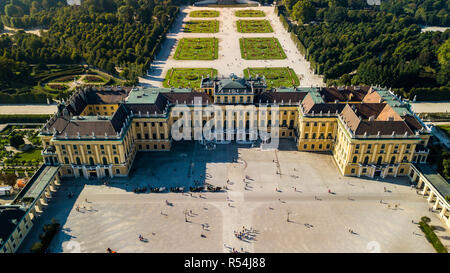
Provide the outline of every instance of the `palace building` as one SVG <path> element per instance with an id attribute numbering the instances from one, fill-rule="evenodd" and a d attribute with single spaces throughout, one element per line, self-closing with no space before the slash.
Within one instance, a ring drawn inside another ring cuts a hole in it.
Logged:
<path id="1" fill-rule="evenodd" d="M 425 162 L 429 151 L 426 147 L 430 136 L 430 131 L 411 109 L 409 105 L 390 91 L 374 87 L 283 88 L 267 90 L 264 77 L 244 79 L 233 76 L 227 78 L 203 78 L 197 90 L 174 88 L 107 88 L 85 87 L 74 92 L 69 99 L 59 104 L 57 113 L 43 126 L 40 134 L 44 147 L 42 154 L 47 165 L 59 165 L 60 176 L 91 178 L 127 176 L 137 152 L 154 151 L 169 151 L 174 140 L 170 128 L 182 118 L 194 127 L 209 123 L 213 125 L 213 141 L 227 144 L 228 139 L 223 138 L 223 133 L 241 136 L 237 141 L 244 143 L 255 142 L 256 127 L 264 127 L 270 132 L 272 128 L 278 128 L 275 137 L 293 139 L 299 151 L 331 153 L 339 170 L 343 175 L 356 176 L 401 176 L 409 174 L 411 163 Z M 205 109 L 213 107 L 223 110 L 210 115 L 202 115 Z M 191 133 L 195 140 L 195 129 Z M 227 111 L 232 106 L 233 112 Z"/>

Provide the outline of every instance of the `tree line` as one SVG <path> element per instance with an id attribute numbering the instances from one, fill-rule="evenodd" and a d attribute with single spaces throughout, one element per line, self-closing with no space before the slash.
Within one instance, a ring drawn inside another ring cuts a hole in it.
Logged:
<path id="1" fill-rule="evenodd" d="M 316 0 L 285 0 L 285 6 L 278 7 L 279 12 L 289 17 L 298 23 L 284 23 L 298 38 L 297 45 L 307 57 L 317 72 L 323 74 L 328 84 L 351 85 L 360 84 L 377 85 L 394 88 L 401 94 L 412 98 L 417 94 L 424 98 L 424 89 L 433 91 L 433 97 L 450 96 L 450 87 L 449 44 L 450 30 L 443 32 L 422 32 L 420 23 L 435 23 L 449 26 L 448 11 L 443 15 L 442 10 L 448 10 L 445 1 L 436 0 L 430 1 L 404 0 L 402 8 L 397 2 L 390 0 L 378 7 L 369 6 L 366 1 L 358 0 L 334 0 L 330 1 Z M 419 14 L 425 13 L 424 17 L 415 15 L 419 9 Z M 442 91 L 444 95 L 435 94 Z M 416 90 L 413 95 L 412 89 Z"/>
<path id="2" fill-rule="evenodd" d="M 63 0 L 10 0 L 0 6 L 3 24 L 13 27 L 28 28 L 40 27 L 46 30 L 38 36 L 19 31 L 13 35 L 0 35 L 0 82 L 3 90 L 17 86 L 22 82 L 29 82 L 43 64 L 88 64 L 112 74 L 119 75 L 128 80 L 130 85 L 136 83 L 139 77 L 145 74 L 165 38 L 165 34 L 180 10 L 175 5 L 181 3 L 176 0 L 83 0 L 81 6 L 67 6 Z"/>

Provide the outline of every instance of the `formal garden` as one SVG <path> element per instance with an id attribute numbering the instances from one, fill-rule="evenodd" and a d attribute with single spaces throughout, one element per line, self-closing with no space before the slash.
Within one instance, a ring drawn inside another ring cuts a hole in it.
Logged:
<path id="1" fill-rule="evenodd" d="M 236 24 L 237 24 L 237 31 L 243 33 L 268 33 L 273 32 L 273 30 L 268 20 L 238 20 Z"/>
<path id="2" fill-rule="evenodd" d="M 248 68 L 244 70 L 244 77 L 249 78 L 249 77 L 264 76 L 267 84 L 267 88 L 288 87 L 297 86 L 301 85 L 299 79 L 292 68 L 286 67 L 272 67 L 270 68 Z"/>
<path id="3" fill-rule="evenodd" d="M 189 33 L 215 33 L 219 32 L 219 21 L 217 20 L 193 20 L 185 23 L 184 30 L 184 32 Z"/>
<path id="4" fill-rule="evenodd" d="M 15 175 L 16 178 L 31 177 L 38 167 L 43 161 L 41 154 L 42 147 L 40 138 L 38 137 L 39 131 L 33 128 L 28 128 L 28 126 L 8 126 L 7 128 L 0 132 L 0 175 Z"/>
<path id="5" fill-rule="evenodd" d="M 239 40 L 241 52 L 242 59 L 253 60 L 279 59 L 285 59 L 286 56 L 277 38 L 240 38 Z"/>
<path id="6" fill-rule="evenodd" d="M 218 58 L 218 38 L 184 38 L 179 41 L 179 43 L 175 53 L 174 59 L 179 60 L 213 60 Z"/>
<path id="7" fill-rule="evenodd" d="M 164 81 L 163 86 L 167 88 L 169 87 L 178 88 L 178 87 L 185 88 L 199 88 L 201 82 L 202 76 L 205 77 L 209 76 L 212 77 L 217 76 L 217 70 L 210 68 L 171 68 L 167 73 Z"/>
<path id="8" fill-rule="evenodd" d="M 238 17 L 264 17 L 266 16 L 264 12 L 265 11 L 257 10 L 238 10 L 235 12 L 235 16 Z"/>
<path id="9" fill-rule="evenodd" d="M 191 17 L 208 18 L 219 17 L 220 13 L 219 11 L 211 10 L 196 10 L 198 11 L 194 11 L 190 12 L 189 16 Z"/>

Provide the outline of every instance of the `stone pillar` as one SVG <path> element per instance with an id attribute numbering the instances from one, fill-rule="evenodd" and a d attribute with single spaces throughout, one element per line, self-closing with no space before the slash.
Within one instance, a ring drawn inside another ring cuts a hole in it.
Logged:
<path id="1" fill-rule="evenodd" d="M 83 168 L 83 174 L 85 179 L 89 179 L 89 174 L 85 166 L 81 167 Z"/>
<path id="2" fill-rule="evenodd" d="M 52 197 L 51 192 L 49 187 L 47 187 L 45 191 L 45 194 L 44 194 L 46 198 L 51 198 Z"/>
<path id="3" fill-rule="evenodd" d="M 434 192 L 430 189 L 430 193 L 428 198 L 427 199 L 428 202 L 432 202 L 435 196 Z"/>
<path id="4" fill-rule="evenodd" d="M 428 190 L 428 187 L 425 183 L 424 188 L 422 192 L 422 196 L 423 194 L 425 196 Z"/>
<path id="5" fill-rule="evenodd" d="M 113 178 L 113 172 L 112 165 L 109 165 L 109 172 L 110 178 Z"/>
<path id="6" fill-rule="evenodd" d="M 419 180 L 417 184 L 417 188 L 420 189 L 424 183 L 423 184 L 422 178 L 421 180 L 419 176 Z"/>
<path id="7" fill-rule="evenodd" d="M 441 218 L 445 218 L 446 217 L 445 214 L 447 211 L 446 205 L 445 207 L 444 205 L 439 215 Z"/>
<path id="8" fill-rule="evenodd" d="M 397 165 L 396 169 L 395 167 L 395 172 L 394 177 L 397 177 L 398 171 L 400 165 Z"/>
<path id="9" fill-rule="evenodd" d="M 438 209 L 440 205 L 440 201 L 438 197 L 436 195 L 436 200 L 433 206 L 433 210 L 437 210 Z"/>

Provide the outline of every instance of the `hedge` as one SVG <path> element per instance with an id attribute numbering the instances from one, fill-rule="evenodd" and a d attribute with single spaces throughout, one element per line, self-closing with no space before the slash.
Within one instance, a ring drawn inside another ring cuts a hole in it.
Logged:
<path id="1" fill-rule="evenodd" d="M 439 239 L 433 230 L 433 228 L 426 222 L 428 222 L 426 218 L 422 216 L 422 221 L 419 222 L 419 226 L 420 228 L 424 233 L 427 239 L 433 246 L 438 253 L 448 253 L 447 249 L 446 248 Z"/>
<path id="2" fill-rule="evenodd" d="M 429 88 L 412 88 L 409 94 L 409 98 L 412 100 L 415 96 L 417 101 L 446 101 L 450 100 L 450 87 L 446 86 L 441 86 L 443 87 Z"/>
<path id="3" fill-rule="evenodd" d="M 5 123 L 45 123 L 49 118 L 50 120 L 50 115 L 43 114 L 33 115 L 27 115 L 23 114 L 25 115 L 0 115 L 0 124 Z"/>
<path id="4" fill-rule="evenodd" d="M 44 233 L 40 235 L 41 242 L 37 242 L 32 246 L 31 251 L 35 253 L 45 253 L 53 238 L 56 234 L 60 226 L 60 224 L 53 220 L 52 219 L 53 224 L 47 224 L 43 226 Z"/>

